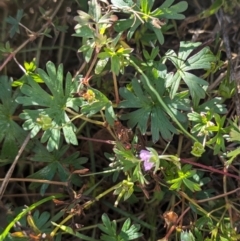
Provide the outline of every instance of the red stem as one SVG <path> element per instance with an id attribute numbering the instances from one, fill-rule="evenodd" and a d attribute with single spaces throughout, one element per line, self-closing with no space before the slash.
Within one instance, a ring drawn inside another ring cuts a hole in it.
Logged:
<path id="1" fill-rule="evenodd" d="M 231 177 L 236 178 L 238 180 L 240 180 L 240 176 L 235 175 L 230 173 L 219 170 L 210 166 L 208 166 L 198 163 L 188 160 L 190 159 L 185 159 L 181 158 L 181 160 L 180 158 L 181 162 L 190 164 L 194 166 L 197 166 L 210 171 L 216 173 L 217 173 Z"/>

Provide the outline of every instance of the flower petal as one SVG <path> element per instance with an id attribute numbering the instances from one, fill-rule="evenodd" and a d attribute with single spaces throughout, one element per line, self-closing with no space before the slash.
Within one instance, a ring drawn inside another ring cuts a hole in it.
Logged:
<path id="1" fill-rule="evenodd" d="M 140 156 L 139 154 L 141 160 L 145 162 L 145 161 L 149 161 L 149 160 L 151 157 L 151 153 L 149 151 L 145 150 L 141 150 L 140 152 Z"/>
<path id="2" fill-rule="evenodd" d="M 143 163 L 144 169 L 146 171 L 147 171 L 151 169 L 154 165 L 154 163 L 150 161 L 151 156 L 152 158 L 152 153 L 146 150 L 141 150 L 139 155 L 141 160 L 145 163 Z"/>
<path id="3" fill-rule="evenodd" d="M 148 161 L 144 161 L 144 165 L 143 163 L 144 167 L 144 170 L 147 171 L 151 169 L 154 165 L 154 163 Z"/>

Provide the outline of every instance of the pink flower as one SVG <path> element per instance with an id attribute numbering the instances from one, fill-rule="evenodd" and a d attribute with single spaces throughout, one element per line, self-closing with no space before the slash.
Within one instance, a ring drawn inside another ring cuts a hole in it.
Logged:
<path id="1" fill-rule="evenodd" d="M 150 161 L 150 160 L 152 156 L 152 155 L 149 151 L 145 150 L 141 150 L 140 152 L 140 156 L 139 154 L 141 160 L 145 163 L 143 163 L 144 167 L 144 170 L 147 171 L 151 169 L 154 165 L 154 163 Z"/>

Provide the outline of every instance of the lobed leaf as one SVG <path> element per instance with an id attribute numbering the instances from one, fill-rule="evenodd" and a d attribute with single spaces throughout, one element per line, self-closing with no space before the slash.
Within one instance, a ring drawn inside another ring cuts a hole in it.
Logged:
<path id="1" fill-rule="evenodd" d="M 77 112 L 82 103 L 81 98 L 74 98 L 73 95 L 77 90 L 77 85 L 76 80 L 72 81 L 72 77 L 70 73 L 67 74 L 65 82 L 65 87 L 64 89 L 63 72 L 63 67 L 61 64 L 57 69 L 52 62 L 48 62 L 46 66 L 47 72 L 41 69 L 38 69 L 38 73 L 45 83 L 50 91 L 50 94 L 45 90 L 29 76 L 28 79 L 28 84 L 24 84 L 21 89 L 21 90 L 24 95 L 17 98 L 17 102 L 23 104 L 23 106 L 39 106 L 40 108 L 35 110 L 25 109 L 20 117 L 25 120 L 23 126 L 25 130 L 31 130 L 31 137 L 36 136 L 40 129 L 44 131 L 41 139 L 42 143 L 47 142 L 47 147 L 49 151 L 53 151 L 54 149 L 58 149 L 62 130 L 64 136 L 67 143 L 77 145 L 77 140 L 75 132 L 75 128 L 65 111 L 66 108 L 72 108 Z M 48 128 L 39 119 L 44 115 L 52 123 L 48 123 Z"/>
<path id="2" fill-rule="evenodd" d="M 154 10 L 151 14 L 151 15 L 155 17 L 159 17 L 169 19 L 174 19 L 178 20 L 186 18 L 185 17 L 183 14 L 179 14 L 182 12 L 186 10 L 188 6 L 187 2 L 186 1 L 182 1 L 174 5 L 171 4 L 175 1 L 173 0 L 166 0 L 160 7 Z"/>
<path id="3" fill-rule="evenodd" d="M 1 158 L 14 158 L 18 151 L 19 146 L 21 145 L 25 138 L 27 133 L 14 121 L 14 116 L 17 109 L 19 105 L 15 101 L 21 94 L 19 90 L 13 91 L 12 90 L 10 78 L 9 80 L 7 76 L 0 76 L 0 130 L 1 128 L 0 135 L 0 142 L 3 141 L 1 151 Z"/>
<path id="4" fill-rule="evenodd" d="M 119 93 L 124 99 L 119 105 L 118 107 L 123 108 L 136 108 L 138 109 L 123 115 L 122 114 L 121 119 L 128 120 L 128 124 L 130 128 L 138 127 L 142 134 L 145 134 L 148 128 L 148 124 L 150 127 L 153 142 L 158 141 L 160 137 L 159 132 L 165 140 L 171 140 L 173 134 L 178 132 L 169 119 L 169 117 L 163 108 L 159 103 L 154 96 L 151 95 L 151 92 L 148 87 L 144 82 L 144 80 L 138 80 L 134 79 L 132 82 L 132 86 L 133 90 L 131 91 L 126 88 L 120 88 Z M 174 115 L 176 115 L 177 119 L 182 122 L 186 122 L 187 118 L 178 110 L 185 110 L 185 111 L 190 109 L 189 102 L 184 99 L 184 95 L 181 99 L 180 95 L 176 95 L 176 97 L 172 100 L 168 97 L 163 96 L 163 100 L 167 106 L 171 109 Z M 153 81 L 158 92 L 164 95 L 164 84 L 163 80 L 158 75 L 162 75 L 164 71 L 164 67 L 158 74 L 157 72 L 157 79 L 152 78 L 152 82 Z M 144 83 L 142 88 L 141 81 Z M 152 72 L 153 71 L 155 73 L 153 68 Z"/>
<path id="5" fill-rule="evenodd" d="M 205 98 L 205 91 L 206 93 L 205 87 L 209 83 L 199 77 L 188 72 L 189 70 L 200 69 L 211 69 L 211 62 L 215 61 L 215 58 L 208 48 L 204 48 L 195 54 L 193 56 L 189 57 L 192 52 L 202 43 L 181 42 L 179 50 L 178 55 L 172 50 L 170 50 L 166 53 L 166 57 L 173 63 L 176 68 L 175 74 L 170 74 L 167 76 L 166 87 L 170 87 L 170 97 L 173 98 L 176 94 L 178 90 L 182 79 L 188 87 L 193 100 L 194 107 L 196 106 L 200 99 Z"/>
<path id="6" fill-rule="evenodd" d="M 6 22 L 12 25 L 11 29 L 10 30 L 10 37 L 13 38 L 13 36 L 17 33 L 19 33 L 19 23 L 24 15 L 23 14 L 23 9 L 18 9 L 16 18 L 14 18 L 10 16 L 6 19 Z"/>

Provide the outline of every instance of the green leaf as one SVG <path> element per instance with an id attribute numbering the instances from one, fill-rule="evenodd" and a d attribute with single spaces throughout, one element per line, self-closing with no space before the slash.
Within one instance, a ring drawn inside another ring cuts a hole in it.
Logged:
<path id="1" fill-rule="evenodd" d="M 99 241 L 91 237 L 89 237 L 74 230 L 70 227 L 63 225 L 59 225 L 53 222 L 52 223 L 53 225 L 58 227 L 63 231 L 72 235 L 78 238 L 80 239 L 78 240 L 94 241 Z"/>
<path id="2" fill-rule="evenodd" d="M 209 83 L 199 77 L 188 72 L 189 70 L 200 69 L 207 69 L 211 68 L 211 62 L 215 60 L 215 56 L 210 53 L 208 48 L 204 48 L 193 56 L 189 57 L 193 50 L 200 45 L 200 43 L 182 42 L 181 41 L 178 56 L 172 49 L 166 53 L 166 57 L 174 64 L 177 70 L 174 76 L 168 75 L 166 83 L 166 87 L 170 87 L 170 95 L 172 99 L 175 95 L 179 87 L 181 80 L 183 80 L 189 88 L 190 93 L 193 99 L 194 106 L 196 106 L 200 99 L 205 98 L 205 87 Z"/>
<path id="3" fill-rule="evenodd" d="M 113 107 L 111 103 L 110 102 L 106 104 L 105 110 L 105 114 L 107 123 L 109 123 L 110 126 L 114 126 L 114 122 L 116 119 L 115 113 Z"/>
<path id="4" fill-rule="evenodd" d="M 29 178 L 38 179 L 48 180 L 52 180 L 57 170 L 57 166 L 58 166 L 57 162 L 52 162 L 40 170 L 29 176 L 28 176 Z M 34 189 L 41 185 L 40 183 L 33 183 L 35 182 L 31 183 L 29 187 L 30 189 Z M 49 185 L 50 184 L 43 184 L 41 188 L 41 194 L 44 195 L 45 191 Z"/>
<path id="5" fill-rule="evenodd" d="M 151 54 L 151 59 L 154 60 L 157 56 L 159 53 L 160 52 L 159 47 L 156 47 L 152 49 Z"/>
<path id="6" fill-rule="evenodd" d="M 205 10 L 199 14 L 200 19 L 201 18 L 205 18 L 210 16 L 216 13 L 221 7 L 222 6 L 223 6 L 225 1 L 223 0 L 215 0 L 210 7 L 206 10 Z"/>
<path id="7" fill-rule="evenodd" d="M 135 224 L 131 225 L 131 220 L 128 218 L 124 223 L 122 227 L 122 229 L 119 235 L 123 240 L 134 240 L 142 236 L 144 234 L 137 232 L 140 230 L 141 226 L 139 224 Z"/>
<path id="8" fill-rule="evenodd" d="M 229 136 L 229 140 L 233 142 L 235 141 L 236 142 L 240 142 L 240 132 L 237 121 L 239 120 L 235 119 L 234 122 L 230 121 L 231 127 L 230 133 Z"/>
<path id="9" fill-rule="evenodd" d="M 39 118 L 37 118 L 37 122 L 41 127 L 44 131 L 45 131 L 52 127 L 52 120 L 49 116 L 45 115 L 41 115 L 40 113 Z"/>
<path id="10" fill-rule="evenodd" d="M 111 71 L 117 75 L 119 74 L 121 68 L 121 64 L 120 59 L 119 57 L 115 55 L 115 57 L 114 55 L 111 59 Z"/>
<path id="11" fill-rule="evenodd" d="M 73 36 L 79 37 L 90 38 L 94 38 L 94 33 L 93 29 L 89 28 L 89 26 L 83 26 L 77 29 L 76 30 L 76 34 L 73 34 Z"/>
<path id="12" fill-rule="evenodd" d="M 182 231 L 180 237 L 181 240 L 188 241 L 195 241 L 195 237 L 193 235 L 191 231 Z"/>
<path id="13" fill-rule="evenodd" d="M 173 133 L 177 134 L 177 132 L 175 128 L 169 121 L 166 114 L 164 112 L 161 108 L 154 108 L 152 109 L 151 118 L 151 128 L 152 138 L 155 143 L 158 139 L 159 141 L 159 132 L 161 133 L 162 137 L 166 140 L 170 140 L 172 139 L 172 135 Z M 161 123 L 161 125 L 158 124 Z"/>
<path id="14" fill-rule="evenodd" d="M 32 217 L 36 226 L 41 230 L 42 230 L 42 227 L 46 224 L 50 217 L 50 213 L 45 211 L 46 212 L 42 212 L 41 215 L 38 210 L 36 210 L 33 215 Z"/>
<path id="15" fill-rule="evenodd" d="M 32 152 L 36 154 L 34 154 L 31 160 L 34 162 L 45 162 L 45 165 L 49 165 L 53 163 L 54 167 L 54 175 L 58 175 L 61 181 L 66 181 L 66 180 L 70 175 L 71 174 L 65 170 L 67 169 L 63 169 L 62 165 L 71 165 L 74 169 L 78 170 L 84 168 L 82 165 L 86 163 L 88 159 L 83 157 L 81 159 L 79 156 L 80 152 L 74 152 L 73 154 L 66 156 L 67 150 L 68 152 L 69 146 L 67 145 L 61 145 L 59 149 L 60 150 L 54 150 L 53 152 L 49 152 L 40 142 L 37 142 L 32 150 Z M 51 180 L 47 174 L 45 176 L 45 169 L 47 173 L 49 169 L 49 167 L 45 166 L 36 173 L 32 174 L 35 179 L 44 179 Z M 80 178 L 75 177 L 72 179 L 71 177 L 71 181 L 77 186 L 81 185 Z M 33 183 L 29 186 L 32 188 L 36 188 L 42 185 L 41 183 Z M 50 167 L 51 170 L 51 165 Z"/>
<path id="16" fill-rule="evenodd" d="M 22 130 L 22 129 L 14 120 L 14 116 L 17 109 L 19 105 L 14 101 L 22 94 L 17 89 L 14 93 L 12 90 L 10 78 L 9 80 L 7 76 L 0 76 L 0 131 L 0 142 L 3 141 L 1 151 L 1 158 L 8 158 L 12 159 L 16 156 L 19 148 L 24 140 L 26 136 L 26 132 Z"/>
<path id="17" fill-rule="evenodd" d="M 111 0 L 111 2 L 113 5 L 114 6 L 121 9 L 124 8 L 132 7 L 135 3 L 131 0 Z"/>
<path id="18" fill-rule="evenodd" d="M 178 190 L 183 187 L 181 186 L 184 185 L 193 192 L 196 191 L 200 191 L 201 189 L 199 184 L 190 180 L 195 174 L 197 172 L 194 170 L 192 170 L 192 166 L 187 164 L 182 167 L 182 169 L 177 171 L 178 175 L 178 177 L 176 178 L 172 178 L 166 182 L 173 185 L 170 186 L 171 191 L 172 190 Z"/>
<path id="19" fill-rule="evenodd" d="M 119 234 L 117 234 L 117 228 L 116 221 L 111 221 L 107 215 L 108 214 L 103 214 L 102 217 L 103 224 L 99 224 L 98 227 L 106 234 L 101 234 L 101 235 L 100 239 L 104 241 L 127 241 L 136 239 L 142 236 L 142 234 L 138 232 L 140 230 L 141 226 L 137 224 L 135 224 L 131 225 L 131 221 L 129 218 L 125 221 Z"/>
<path id="20" fill-rule="evenodd" d="M 141 25 L 141 21 L 137 18 L 135 19 L 134 20 L 133 26 L 132 24 L 131 27 L 128 32 L 127 35 L 127 40 L 129 41 L 133 36 L 133 35 L 138 27 Z"/>
<path id="21" fill-rule="evenodd" d="M 140 163 L 140 160 L 134 156 L 134 155 L 131 150 L 127 150 L 120 145 L 117 145 L 117 147 L 114 147 L 113 151 L 115 152 L 117 158 L 122 165 L 125 172 L 130 170 L 134 167 Z"/>
<path id="22" fill-rule="evenodd" d="M 234 159 L 239 155 L 240 155 L 240 147 L 236 148 L 235 150 L 231 151 L 226 155 L 228 156 L 226 157 L 231 158 L 227 161 L 228 165 L 231 165 Z"/>
<path id="23" fill-rule="evenodd" d="M 78 15 L 79 16 L 75 16 L 74 19 L 74 20 L 79 23 L 75 26 L 75 30 L 82 27 L 88 25 L 86 26 L 90 29 L 88 26 L 93 20 L 91 16 L 83 11 L 79 10 L 77 11 Z"/>
<path id="24" fill-rule="evenodd" d="M 186 66 L 183 69 L 186 71 L 196 69 L 205 69 L 203 70 L 210 69 L 211 67 L 211 63 L 216 61 L 216 57 L 211 53 L 209 48 L 208 47 L 204 47 L 203 49 L 198 52 L 194 55 L 188 58 L 186 62 L 185 63 Z M 181 58 L 183 57 L 185 60 L 187 57 L 179 55 L 180 59 Z M 180 51 L 182 51 L 181 48 Z"/>
<path id="25" fill-rule="evenodd" d="M 82 52 L 83 52 L 85 61 L 88 63 L 89 63 L 92 57 L 95 47 L 95 40 L 93 39 L 89 39 L 87 40 L 83 38 L 83 43 L 81 44 L 83 44 L 81 48 L 77 51 Z"/>
<path id="26" fill-rule="evenodd" d="M 163 8 L 168 8 L 172 5 L 175 0 L 165 0 L 163 4 L 160 6 Z"/>
<path id="27" fill-rule="evenodd" d="M 131 28 L 132 24 L 133 26 L 134 21 L 135 20 L 131 18 L 129 19 L 121 19 L 117 21 L 114 25 L 114 30 L 117 32 L 121 32 L 125 31 L 130 28 Z"/>
<path id="28" fill-rule="evenodd" d="M 140 3 L 142 12 L 146 14 L 149 14 L 153 6 L 154 2 L 154 0 L 141 0 Z"/>
<path id="29" fill-rule="evenodd" d="M 200 228 L 200 229 L 206 225 L 206 224 L 211 225 L 210 223 L 213 221 L 208 217 L 204 216 L 200 217 L 196 222 L 196 227 Z"/>
<path id="30" fill-rule="evenodd" d="M 191 154 L 197 157 L 201 157 L 202 155 L 205 151 L 205 150 L 202 144 L 198 142 L 194 142 L 194 144 L 192 148 Z"/>
<path id="31" fill-rule="evenodd" d="M 20 117 L 25 120 L 23 126 L 25 130 L 30 130 L 33 137 L 43 128 L 44 132 L 42 136 L 42 142 L 47 142 L 47 147 L 50 152 L 58 148 L 60 140 L 60 134 L 62 129 L 67 143 L 77 145 L 77 140 L 75 132 L 75 126 L 71 122 L 65 111 L 65 108 L 72 108 L 76 111 L 78 111 L 81 104 L 80 98 L 74 98 L 72 94 L 77 91 L 77 81 L 72 81 L 72 77 L 70 73 L 67 74 L 65 82 L 65 89 L 63 85 L 63 69 L 61 65 L 56 69 L 52 62 L 47 62 L 47 73 L 39 68 L 38 73 L 45 83 L 50 91 L 50 93 L 47 92 L 29 76 L 28 79 L 28 84 L 23 85 L 21 91 L 25 95 L 17 98 L 17 102 L 22 104 L 25 106 L 38 106 L 38 109 L 32 110 L 26 108 L 20 116 Z M 44 116 L 46 120 L 52 120 L 52 124 L 48 121 L 48 127 L 46 128 L 38 121 Z"/>
<path id="32" fill-rule="evenodd" d="M 200 185 L 191 181 L 192 180 L 184 179 L 183 182 L 189 190 L 193 191 L 191 192 L 200 191 L 201 190 Z"/>
<path id="33" fill-rule="evenodd" d="M 26 72 L 34 72 L 36 68 L 36 64 L 35 61 L 29 62 L 29 63 L 25 61 L 24 64 L 24 65 Z"/>
<path id="34" fill-rule="evenodd" d="M 196 112 L 188 113 L 189 120 L 198 123 L 192 127 L 191 131 L 192 133 L 196 133 L 197 131 L 198 136 L 208 136 L 212 133 L 211 132 L 207 127 L 214 126 L 214 124 L 212 121 L 213 117 L 213 113 L 209 111 L 205 113 L 204 112 L 200 112 L 200 114 Z"/>
<path id="35" fill-rule="evenodd" d="M 128 218 L 124 223 L 122 227 L 122 231 L 127 231 L 129 229 L 131 222 L 130 218 Z"/>
<path id="36" fill-rule="evenodd" d="M 94 21 L 97 22 L 98 22 L 101 17 L 101 6 L 98 2 L 97 0 L 91 0 L 87 3 L 89 3 L 89 10 L 88 12 L 90 16 L 92 16 Z"/>
<path id="37" fill-rule="evenodd" d="M 102 72 L 106 66 L 109 60 L 109 58 L 105 58 L 103 59 L 99 59 L 95 67 L 95 74 L 97 74 L 97 75 L 102 73 Z"/>
<path id="38" fill-rule="evenodd" d="M 216 155 L 220 153 L 220 151 L 226 152 L 225 151 L 225 142 L 224 135 L 228 134 L 230 131 L 231 127 L 229 126 L 225 127 L 225 124 L 226 116 L 221 117 L 217 114 L 215 112 L 214 116 L 215 122 L 216 123 L 214 127 L 213 125 L 208 127 L 207 126 L 207 130 L 215 132 L 217 132 L 214 137 L 207 142 L 209 144 L 214 144 L 214 155 Z"/>
<path id="39" fill-rule="evenodd" d="M 180 182 L 173 182 L 173 184 L 168 188 L 171 190 L 178 190 L 176 191 L 180 190 L 182 183 Z"/>
<path id="40" fill-rule="evenodd" d="M 14 18 L 10 16 L 6 19 L 6 22 L 12 25 L 12 27 L 10 29 L 10 38 L 11 38 L 16 34 L 14 33 L 19 33 L 19 23 L 21 20 L 23 16 L 23 11 L 22 9 L 18 9 L 16 18 Z"/>
<path id="41" fill-rule="evenodd" d="M 187 85 L 189 87 L 190 93 L 193 99 L 193 101 L 197 99 L 201 99 L 205 98 L 205 90 L 201 87 L 205 85 L 206 87 L 208 84 L 209 83 L 200 78 L 195 75 L 192 74 L 187 72 L 184 72 L 184 74 L 180 74 L 181 76 L 181 77 Z"/>
<path id="42" fill-rule="evenodd" d="M 160 29 L 156 27 L 152 26 L 152 28 L 157 37 L 158 40 L 161 45 L 164 43 L 164 37 L 162 33 L 161 29 Z"/>
<path id="43" fill-rule="evenodd" d="M 200 105 L 196 105 L 198 106 L 194 107 L 194 110 L 199 113 L 203 112 L 212 111 L 213 113 L 222 114 L 226 114 L 228 110 L 227 109 L 225 104 L 223 104 L 223 99 L 219 97 L 215 97 L 207 101 L 203 101 L 205 102 Z"/>
<path id="44" fill-rule="evenodd" d="M 111 222 L 108 216 L 104 213 L 102 216 L 102 220 L 103 224 L 98 225 L 99 230 L 100 229 L 112 238 L 114 238 L 114 236 L 116 236 L 116 224 L 115 222 Z M 102 237 L 106 237 L 105 236 L 101 235 L 101 240 L 107 240 Z M 114 240 L 116 239 L 112 239 Z"/>
<path id="45" fill-rule="evenodd" d="M 0 43 L 0 52 L 4 53 L 2 54 L 7 53 L 11 53 L 13 51 L 10 45 L 10 44 L 8 40 L 5 44 L 5 45 L 2 43 Z"/>
<path id="46" fill-rule="evenodd" d="M 180 20 L 185 18 L 186 17 L 182 14 L 179 14 L 182 12 L 186 10 L 188 6 L 187 2 L 186 1 L 182 1 L 174 5 L 171 4 L 175 1 L 173 0 L 166 0 L 160 7 L 154 10 L 151 14 L 151 16 L 152 16 L 160 18 L 173 19 Z"/>
<path id="47" fill-rule="evenodd" d="M 163 138 L 168 141 L 172 139 L 172 134 L 177 132 L 176 128 L 172 124 L 167 114 L 163 108 L 151 93 L 151 92 L 146 85 L 142 86 L 139 82 L 144 82 L 143 80 L 139 81 L 135 79 L 132 82 L 133 91 L 131 91 L 126 88 L 120 88 L 119 93 L 125 99 L 117 106 L 120 108 L 136 108 L 138 109 L 123 115 L 122 114 L 121 119 L 128 120 L 128 124 L 130 128 L 137 126 L 143 135 L 145 134 L 149 125 L 148 121 L 151 120 L 150 124 L 151 126 L 152 140 L 155 142 L 159 140 L 159 132 Z M 156 79 L 152 78 L 155 84 L 155 87 L 162 96 L 165 103 L 172 111 L 175 114 L 179 121 L 188 121 L 184 116 L 179 110 L 189 110 L 186 100 L 178 98 L 180 97 L 176 95 L 172 101 L 169 97 L 164 97 L 164 81 L 158 75 Z M 159 70 L 160 71 L 156 74 L 159 75 L 163 72 Z M 160 69 L 164 71 L 163 65 Z"/>
<path id="48" fill-rule="evenodd" d="M 114 120 L 116 120 L 116 117 L 111 103 L 105 95 L 99 91 L 93 88 L 90 88 L 89 86 L 89 90 L 91 90 L 94 94 L 94 100 L 92 101 L 87 102 L 82 105 L 82 109 L 81 110 L 84 115 L 91 116 L 104 109 L 105 109 L 105 113 L 107 120 L 111 126 L 112 125 L 113 125 Z"/>
<path id="49" fill-rule="evenodd" d="M 7 53 L 7 55 L 13 51 L 11 47 L 10 46 L 9 41 L 8 41 L 4 44 L 5 43 L 0 43 L 0 60 L 2 60 L 6 55 Z"/>
<path id="50" fill-rule="evenodd" d="M 221 80 L 221 83 L 218 89 L 218 92 L 219 96 L 223 97 L 225 99 L 229 99 L 233 98 L 233 96 L 236 92 L 236 83 L 229 78 L 229 76 L 226 76 L 222 82 Z"/>

